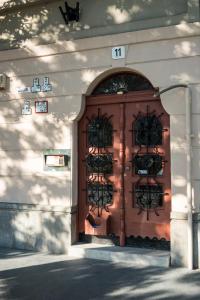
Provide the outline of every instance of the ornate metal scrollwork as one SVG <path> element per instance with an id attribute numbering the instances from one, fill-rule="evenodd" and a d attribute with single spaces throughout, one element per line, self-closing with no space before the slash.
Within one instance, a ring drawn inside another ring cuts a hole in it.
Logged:
<path id="1" fill-rule="evenodd" d="M 115 94 L 119 92 L 125 93 L 131 91 L 136 91 L 153 90 L 153 86 L 151 84 L 147 79 L 142 76 L 138 74 L 133 74 L 129 72 L 124 72 L 122 73 L 118 73 L 111 76 L 107 78 L 96 87 L 92 94 L 94 95 L 107 94 Z"/>
<path id="2" fill-rule="evenodd" d="M 145 116 L 138 116 L 134 124 L 134 128 L 133 130 L 135 134 L 135 144 L 137 145 L 153 147 L 162 144 L 162 134 L 163 128 L 161 123 L 158 117 L 157 118 L 155 114 L 149 114 L 149 113 Z"/>
<path id="3" fill-rule="evenodd" d="M 111 204 L 112 204 L 113 190 L 113 186 L 112 184 L 96 182 L 88 182 L 88 202 L 92 207 L 96 207 L 103 208 L 107 210 L 107 206 Z"/>
<path id="4" fill-rule="evenodd" d="M 163 161 L 164 161 L 162 156 L 157 154 L 143 154 L 145 155 L 139 154 L 141 155 L 136 155 L 133 159 L 133 164 L 135 167 L 135 174 L 143 176 L 159 176 L 163 174 Z"/>
<path id="5" fill-rule="evenodd" d="M 146 184 L 148 185 L 136 185 L 135 188 L 135 199 L 136 205 L 139 209 L 138 214 L 140 214 L 145 211 L 147 214 L 147 220 L 149 220 L 149 218 L 150 212 L 154 212 L 158 217 L 159 215 L 158 210 L 162 208 L 163 202 L 163 196 L 164 194 L 162 185 L 158 184 L 153 184 L 155 185 Z"/>
<path id="6" fill-rule="evenodd" d="M 113 170 L 113 154 L 108 152 L 108 148 L 112 147 L 113 141 L 113 127 L 111 121 L 112 116 L 107 117 L 107 114 L 102 115 L 99 108 L 97 115 L 93 115 L 91 119 L 88 119 L 87 132 L 87 137 L 88 153 L 85 160 L 87 168 L 88 179 L 87 184 L 87 202 L 90 206 L 90 210 L 94 212 L 97 210 L 98 216 L 100 216 L 103 210 L 108 211 L 108 207 L 112 204 L 113 196 L 113 185 L 107 177 L 108 175 L 112 174 Z"/>
<path id="7" fill-rule="evenodd" d="M 158 216 L 158 214 L 156 211 L 157 208 L 162 206 L 163 187 L 160 185 L 139 185 L 135 187 L 136 205 L 138 206 L 140 210 L 139 213 L 140 213 L 144 210 L 151 210 L 153 209 Z"/>
<path id="8" fill-rule="evenodd" d="M 88 125 L 88 146 L 90 147 L 103 148 L 112 146 L 113 132 L 112 123 L 111 125 L 110 119 L 112 116 L 109 118 L 105 115 L 100 115 L 98 112 L 98 116 L 93 116 Z"/>
<path id="9" fill-rule="evenodd" d="M 97 175 L 91 174 L 89 178 L 88 177 L 87 188 L 87 203 L 88 203 L 90 207 L 90 211 L 95 212 L 97 212 L 97 216 L 101 216 L 103 210 L 109 212 L 109 206 L 112 205 L 114 191 L 112 182 L 107 179 L 102 175 L 96 174 Z"/>
<path id="10" fill-rule="evenodd" d="M 113 168 L 113 159 L 112 154 L 88 154 L 86 158 L 86 162 L 89 174 L 90 173 L 99 173 L 108 174 L 112 174 Z"/>
<path id="11" fill-rule="evenodd" d="M 133 188 L 133 192 L 135 196 L 134 204 L 139 210 L 138 215 L 145 211 L 147 214 L 147 220 L 149 220 L 149 215 L 152 210 L 158 217 L 158 210 L 162 208 L 163 202 L 163 188 L 162 184 L 158 183 L 156 177 L 163 175 L 164 169 L 164 165 L 163 165 L 165 161 L 163 156 L 159 154 L 158 147 L 160 145 L 162 145 L 163 135 L 164 130 L 162 125 L 161 118 L 163 114 L 157 116 L 155 111 L 149 112 L 149 106 L 147 106 L 147 110 L 145 114 L 139 112 L 137 116 L 134 116 L 135 120 L 133 123 L 133 140 L 135 145 L 139 147 L 137 154 L 133 158 L 132 162 L 135 170 L 135 174 L 140 176 L 137 182 Z M 146 153 L 144 153 L 144 147 L 146 147 Z"/>

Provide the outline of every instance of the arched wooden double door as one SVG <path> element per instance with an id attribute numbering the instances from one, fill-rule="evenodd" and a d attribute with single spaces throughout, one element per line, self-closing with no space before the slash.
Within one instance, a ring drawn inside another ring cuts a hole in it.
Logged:
<path id="1" fill-rule="evenodd" d="M 125 245 L 130 239 L 143 238 L 170 241 L 170 213 L 171 207 L 170 178 L 169 117 L 162 107 L 159 97 L 154 96 L 155 90 L 148 89 L 141 91 L 124 91 L 111 94 L 93 95 L 87 98 L 85 112 L 79 123 L 79 167 L 78 232 L 83 236 L 101 236 L 115 238 L 121 246 Z"/>

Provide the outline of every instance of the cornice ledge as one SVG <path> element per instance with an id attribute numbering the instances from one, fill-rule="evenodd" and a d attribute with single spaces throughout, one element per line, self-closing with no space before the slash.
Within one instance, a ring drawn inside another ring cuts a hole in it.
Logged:
<path id="1" fill-rule="evenodd" d="M 75 40 L 59 40 L 55 43 L 47 44 L 38 44 L 34 39 L 24 42 L 23 47 L 18 49 L 12 49 L 0 51 L 0 61 L 7 61 L 11 60 L 45 56 L 74 52 L 89 50 L 100 48 L 112 47 L 120 45 L 126 45 L 144 43 L 166 40 L 176 39 L 188 37 L 199 36 L 200 34 L 200 22 L 195 22 L 193 23 L 182 23 L 182 24 L 143 30 L 131 32 L 120 33 L 108 35 L 86 38 L 79 39 Z"/>

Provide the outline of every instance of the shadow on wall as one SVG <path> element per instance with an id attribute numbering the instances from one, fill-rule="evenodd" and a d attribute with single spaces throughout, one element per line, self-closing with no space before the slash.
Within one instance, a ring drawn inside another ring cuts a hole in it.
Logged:
<path id="1" fill-rule="evenodd" d="M 70 24 L 66 26 L 58 8 L 64 5 L 64 1 L 59 1 L 53 0 L 46 4 L 41 5 L 36 2 L 28 6 L 22 3 L 22 1 L 5 0 L 3 5 L 0 8 L 0 39 L 2 49 L 14 48 L 23 46 L 24 42 L 30 39 L 35 38 L 41 44 L 46 44 L 55 42 L 60 39 L 69 40 L 76 38 L 81 38 L 89 36 L 93 36 L 97 34 L 94 30 L 100 29 L 99 34 L 108 34 L 108 30 L 112 30 L 107 26 L 122 25 L 122 26 L 133 22 L 141 22 L 141 28 L 144 28 L 143 22 L 147 20 L 157 19 L 161 18 L 163 20 L 156 26 L 168 26 L 174 22 L 172 18 L 178 16 L 177 24 L 182 20 L 186 20 L 187 8 L 187 1 L 180 0 L 176 1 L 170 0 L 166 1 L 148 0 L 150 1 L 133 0 L 126 1 L 120 0 L 116 1 L 112 0 L 104 0 L 96 4 L 90 0 L 80 0 L 81 14 L 81 18 L 79 23 Z M 127 27 L 121 28 L 117 27 L 118 32 L 129 31 Z M 75 1 L 68 1 L 69 5 L 75 7 Z M 134 30 L 139 29 L 138 24 Z M 151 25 L 148 24 L 146 28 Z"/>
<path id="2" fill-rule="evenodd" d="M 23 96 L 10 93 L 2 95 L 0 118 L 0 201 L 8 203 L 38 204 L 47 206 L 66 206 L 70 204 L 70 176 L 68 172 L 64 176 L 51 174 L 46 175 L 43 171 L 43 157 L 42 153 L 44 149 L 68 149 L 72 146 L 69 139 L 71 123 L 76 116 L 80 103 L 76 103 L 73 98 L 74 90 L 70 90 L 71 82 L 80 80 L 81 91 L 85 91 L 87 87 L 101 71 L 95 68 L 98 64 L 98 54 L 93 59 L 95 67 L 82 70 L 78 79 L 76 72 L 68 73 L 66 69 L 67 60 L 63 61 L 62 55 L 42 55 L 51 51 L 51 47 L 45 46 L 45 53 L 41 53 L 39 49 L 30 43 L 30 47 L 23 49 L 33 56 L 37 56 L 33 61 L 27 60 L 29 65 L 34 66 L 42 75 L 47 73 L 58 72 L 59 78 L 64 78 L 60 82 L 56 79 L 51 82 L 57 92 L 49 95 L 54 107 L 49 115 L 41 116 L 21 116 L 20 111 L 24 100 Z M 41 240 L 43 236 L 47 237 L 47 243 L 53 248 L 60 239 L 60 248 L 62 248 L 64 239 L 70 233 L 68 213 L 59 211 L 49 212 L 38 212 L 34 207 L 29 212 L 25 210 L 16 212 L 10 209 L 4 215 L 1 228 L 4 228 L 4 240 L 8 245 L 12 244 L 11 239 L 19 244 L 26 239 L 29 245 L 37 245 L 41 248 Z M 16 21 L 15 30 L 10 30 L 7 24 L 3 33 L 3 40 L 13 47 L 21 46 L 26 39 L 26 34 L 30 34 L 29 38 L 38 34 L 39 23 L 44 24 L 44 33 L 57 39 L 57 32 L 55 26 L 59 32 L 58 23 L 45 27 L 46 22 L 50 17 L 47 8 L 43 6 L 40 11 L 40 15 L 35 15 L 30 11 L 23 10 L 23 15 L 13 10 L 13 15 L 8 15 L 10 24 L 14 17 Z M 27 85 L 27 78 L 32 79 L 36 73 L 28 67 L 28 74 L 22 72 L 20 64 L 11 60 L 1 64 L 8 72 L 13 84 Z M 89 59 L 87 55 L 76 51 L 76 42 L 70 41 L 67 45 L 67 49 L 75 52 L 70 54 L 77 63 L 76 68 L 79 69 L 88 63 Z M 195 45 L 187 42 L 178 44 L 173 50 L 176 55 L 195 55 Z M 193 82 L 188 70 L 176 69 L 170 78 L 178 83 Z M 191 29 L 185 23 L 177 29 L 177 33 L 186 32 Z M 68 97 L 66 103 L 62 97 L 66 92 L 65 84 L 68 84 Z M 116 11 L 125 9 L 121 0 L 117 5 Z M 71 111 L 63 112 L 61 102 L 63 101 L 65 107 L 70 106 Z M 3 16 L 0 22 L 8 20 Z M 46 94 L 41 94 L 39 98 L 44 98 Z M 107 7 L 110 16 L 112 10 Z M 150 78 L 148 72 L 143 73 Z M 183 177 L 183 187 L 186 184 Z M 62 74 L 59 72 L 63 65 Z M 32 95 L 31 101 L 35 100 Z M 194 69 L 199 68 L 195 65 Z"/>
<path id="3" fill-rule="evenodd" d="M 60 31 L 65 28 L 63 22 L 61 22 L 61 18 L 55 18 L 52 20 L 53 14 L 54 16 L 54 11 L 51 6 L 45 5 L 34 5 L 29 7 L 25 6 L 19 7 L 14 5 L 22 4 L 20 0 L 18 2 L 10 0 L 11 1 L 6 1 L 5 12 L 2 9 L 2 13 L 0 17 L 1 31 L 1 40 L 2 46 L 4 43 L 6 48 L 13 48 L 23 46 L 23 42 L 27 39 L 37 37 L 40 33 L 43 37 L 44 41 L 51 41 L 52 37 L 56 37 Z M 9 7 L 13 7 L 12 9 L 8 10 Z"/>
<path id="4" fill-rule="evenodd" d="M 20 94 L 18 100 L 12 98 L 14 94 L 10 94 L 8 101 L 5 94 L 3 96 L 5 100 L 1 101 L 0 120 L 0 187 L 0 202 L 9 203 L 37 204 L 47 206 L 50 211 L 52 206 L 70 206 L 71 197 L 70 190 L 70 176 L 69 172 L 62 174 L 45 173 L 43 170 L 43 149 L 70 149 L 72 143 L 69 140 L 71 124 L 77 113 L 77 107 L 70 95 L 66 103 L 61 96 L 51 98 L 53 108 L 50 114 L 44 115 L 21 116 L 19 102 L 24 100 Z M 1 244 L 21 248 L 25 247 L 32 250 L 35 246 L 39 250 L 43 247 L 54 252 L 59 251 L 65 247 L 67 238 L 71 230 L 70 225 L 70 212 L 62 212 L 58 210 L 52 212 L 44 211 L 40 212 L 33 206 L 29 212 L 22 208 L 20 212 L 14 211 L 8 207 L 8 211 L 0 218 L 2 221 L 0 238 Z M 59 64 L 55 63 L 57 57 L 53 56 L 48 56 L 46 61 L 36 57 L 34 63 L 36 67 L 39 63 L 41 68 L 51 69 L 52 64 L 59 69 Z M 81 84 L 85 87 L 95 79 L 96 70 L 92 69 L 80 71 L 81 77 Z M 181 179 L 181 183 L 175 180 L 173 185 L 177 186 L 177 196 L 183 200 L 186 182 L 181 173 L 176 175 Z M 64 86 L 59 87 L 60 82 L 52 81 L 54 88 L 60 91 L 61 95 L 64 93 Z M 14 70 L 12 80 L 14 81 L 20 71 L 19 64 Z M 173 147 L 178 148 L 183 137 L 174 142 Z M 20 76 L 21 85 L 26 84 L 26 77 Z M 7 64 L 10 69 L 16 63 L 11 61 Z M 71 109 L 63 113 L 63 107 L 70 106 Z M 69 80 L 71 75 L 67 73 Z M 79 57 L 74 56 L 76 61 Z M 74 48 L 77 46 L 74 41 Z M 18 116 L 15 111 L 19 112 Z M 45 241 L 43 245 L 43 237 Z M 177 49 L 178 43 L 175 48 Z"/>
<path id="5" fill-rule="evenodd" d="M 1 159 L 0 166 L 0 245 L 16 248 L 35 250 L 47 250 L 53 252 L 65 252 L 68 244 L 70 243 L 71 221 L 71 213 L 70 209 L 71 201 L 71 193 L 70 189 L 71 181 L 70 171 L 58 172 L 44 172 L 43 149 L 70 149 L 69 135 L 70 125 L 69 119 L 66 115 L 62 118 L 55 119 L 52 115 L 45 115 L 19 116 L 18 120 L 15 119 L 16 111 L 16 106 L 11 104 L 16 101 L 11 100 L 8 107 L 6 102 L 1 103 L 0 124 L 1 147 L 0 154 Z"/>
<path id="6" fill-rule="evenodd" d="M 176 3 L 170 0 L 168 1 L 162 1 L 152 0 L 144 1 L 146 0 L 124 1 L 119 0 L 117 1 L 113 1 L 108 5 L 106 10 L 107 14 L 107 20 L 111 20 L 115 24 L 119 24 L 134 21 L 138 21 L 151 19 L 156 18 L 169 17 L 166 21 L 166 25 L 170 25 L 170 18 L 178 14 L 183 14 L 187 12 L 187 1 L 176 1 Z"/>
<path id="7" fill-rule="evenodd" d="M 70 241 L 70 213 L 61 212 L 35 211 L 31 211 L 7 210 L 6 213 L 7 214 L 0 212 L 1 218 L 1 226 L 0 235 L 1 233 L 0 244 L 4 247 L 20 249 L 32 250 L 37 251 L 47 251 L 51 253 L 63 253 L 67 252 L 67 247 Z"/>

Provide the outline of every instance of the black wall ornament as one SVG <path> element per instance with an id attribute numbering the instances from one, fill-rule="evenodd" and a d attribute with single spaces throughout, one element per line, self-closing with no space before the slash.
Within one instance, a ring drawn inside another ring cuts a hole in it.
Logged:
<path id="1" fill-rule="evenodd" d="M 68 25 L 70 21 L 74 21 L 78 22 L 79 20 L 79 2 L 76 3 L 76 7 L 74 8 L 70 7 L 67 2 L 66 0 L 65 3 L 65 12 L 61 6 L 59 6 L 60 11 L 66 24 L 67 25 Z"/>

